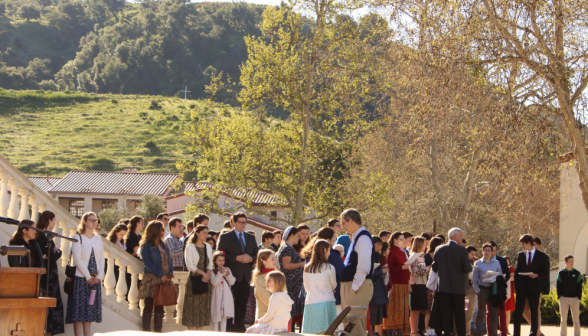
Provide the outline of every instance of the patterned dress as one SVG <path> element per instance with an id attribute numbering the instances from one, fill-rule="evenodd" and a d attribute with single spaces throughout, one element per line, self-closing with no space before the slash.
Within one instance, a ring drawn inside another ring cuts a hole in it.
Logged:
<path id="1" fill-rule="evenodd" d="M 73 295 L 69 296 L 67 304 L 66 324 L 70 324 L 74 322 L 102 322 L 102 313 L 101 284 L 97 284 L 97 290 L 95 298 L 94 305 L 89 305 L 88 302 L 91 290 L 91 286 L 87 284 L 85 278 L 77 276 L 75 276 L 74 282 Z M 88 271 L 92 274 L 97 274 L 98 272 L 96 259 L 95 258 L 94 250 L 93 248 L 88 265 Z"/>
<path id="2" fill-rule="evenodd" d="M 143 279 L 140 285 L 138 297 L 139 299 L 152 298 L 154 297 L 155 288 L 162 283 L 161 279 L 153 274 L 144 274 Z M 167 254 L 160 244 L 158 247 L 160 251 L 162 260 L 162 271 L 164 275 L 169 275 L 169 259 Z"/>
<path id="3" fill-rule="evenodd" d="M 196 295 L 192 293 L 192 272 L 189 277 L 185 289 L 185 296 L 182 319 L 182 325 L 190 327 L 202 327 L 211 325 L 211 283 L 208 281 L 209 290 L 207 293 Z M 205 262 L 206 256 L 206 245 L 203 247 L 194 246 L 199 254 L 199 260 L 196 268 L 206 273 L 206 266 Z"/>
<path id="4" fill-rule="evenodd" d="M 294 302 L 291 312 L 291 316 L 299 316 L 303 314 L 304 310 L 304 299 L 300 299 L 300 295 L 303 285 L 303 268 L 298 268 L 294 270 L 287 270 L 283 267 L 282 258 L 285 257 L 291 257 L 291 263 L 299 263 L 303 261 L 299 254 L 298 254 L 294 248 L 286 243 L 283 243 L 280 247 L 277 253 L 277 257 L 280 271 L 285 274 L 288 294 Z"/>

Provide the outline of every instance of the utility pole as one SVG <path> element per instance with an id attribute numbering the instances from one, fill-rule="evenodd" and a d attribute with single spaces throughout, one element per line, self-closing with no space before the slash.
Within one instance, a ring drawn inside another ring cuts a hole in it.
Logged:
<path id="1" fill-rule="evenodd" d="M 182 91 L 186 94 L 185 95 L 184 101 L 186 101 L 187 97 L 187 93 L 192 91 L 187 91 L 187 87 L 186 85 L 185 90 Z"/>

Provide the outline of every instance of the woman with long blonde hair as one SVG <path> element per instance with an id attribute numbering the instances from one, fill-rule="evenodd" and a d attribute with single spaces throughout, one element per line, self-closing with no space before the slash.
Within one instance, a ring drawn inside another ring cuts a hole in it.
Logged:
<path id="1" fill-rule="evenodd" d="M 144 299 L 145 304 L 142 317 L 143 331 L 150 331 L 150 325 L 152 313 L 154 318 L 154 332 L 162 332 L 162 322 L 164 314 L 163 306 L 154 306 L 154 297 L 155 287 L 162 283 L 172 281 L 173 275 L 173 270 L 171 254 L 167 247 L 163 242 L 164 230 L 163 223 L 156 221 L 149 224 L 145 230 L 145 234 L 142 238 L 139 244 L 139 250 L 144 266 L 144 275 L 139 290 L 139 299 Z"/>
<path id="2" fill-rule="evenodd" d="M 98 219 L 95 213 L 91 212 L 87 212 L 82 217 L 76 233 L 73 238 L 79 241 L 71 244 L 71 254 L 76 267 L 76 272 L 73 285 L 73 295 L 68 296 L 66 319 L 66 324 L 74 323 L 74 335 L 82 336 L 82 326 L 84 336 L 91 336 L 91 323 L 95 322 L 99 323 L 102 322 L 102 315 L 101 280 L 104 279 L 104 267 L 105 263 L 104 250 L 100 236 L 94 233 L 94 231 L 98 225 Z M 95 299 L 93 305 L 88 305 L 91 290 L 96 289 Z"/>

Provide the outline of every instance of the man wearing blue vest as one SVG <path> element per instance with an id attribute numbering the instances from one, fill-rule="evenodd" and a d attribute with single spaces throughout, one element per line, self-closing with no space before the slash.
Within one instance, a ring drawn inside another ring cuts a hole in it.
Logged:
<path id="1" fill-rule="evenodd" d="M 375 253 L 374 244 L 370 233 L 362 224 L 360 213 L 354 209 L 346 209 L 340 216 L 343 227 L 347 232 L 351 240 L 341 277 L 341 301 L 342 307 L 351 306 L 368 306 L 373 296 L 373 289 L 372 276 L 375 259 Z M 354 328 L 351 333 L 354 336 L 363 336 L 367 335 L 367 313 Z"/>

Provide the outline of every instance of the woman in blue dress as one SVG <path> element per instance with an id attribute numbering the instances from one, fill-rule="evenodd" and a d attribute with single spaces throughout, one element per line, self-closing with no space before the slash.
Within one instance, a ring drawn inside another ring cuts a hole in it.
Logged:
<path id="1" fill-rule="evenodd" d="M 91 323 L 96 322 L 100 323 L 102 319 L 101 281 L 104 277 L 104 267 L 105 261 L 104 254 L 104 250 L 100 236 L 93 233 L 98 224 L 97 216 L 92 212 L 88 212 L 83 215 L 76 234 L 73 238 L 79 241 L 72 244 L 71 249 L 72 256 L 76 267 L 76 274 L 74 280 L 74 284 L 73 295 L 68 297 L 66 319 L 66 324 L 73 323 L 75 336 L 81 336 L 83 327 L 83 336 L 91 336 Z M 91 306 L 89 301 L 92 288 L 96 289 L 95 299 Z"/>

